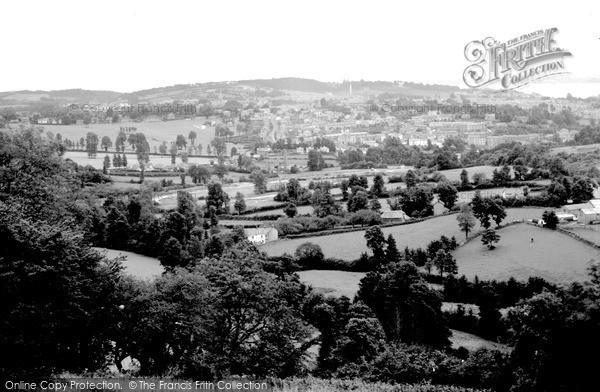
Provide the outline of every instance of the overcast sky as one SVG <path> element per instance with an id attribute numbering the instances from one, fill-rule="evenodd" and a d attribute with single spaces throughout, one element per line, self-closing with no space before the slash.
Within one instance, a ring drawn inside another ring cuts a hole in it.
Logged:
<path id="1" fill-rule="evenodd" d="M 502 42 L 541 29 L 556 27 L 560 30 L 556 37 L 558 46 L 572 51 L 573 57 L 566 60 L 566 67 L 573 77 L 600 77 L 600 6 L 594 1 L 407 1 L 329 1 L 325 0 L 277 1 L 113 1 L 77 2 L 20 0 L 3 2 L 0 26 L 3 53 L 0 65 L 0 91 L 30 89 L 43 90 L 77 88 L 112 90 L 126 92 L 147 88 L 189 83 L 294 76 L 328 81 L 357 80 L 396 80 L 449 83 L 464 87 L 461 74 L 468 64 L 464 57 L 464 47 L 468 42 L 491 36 Z"/>

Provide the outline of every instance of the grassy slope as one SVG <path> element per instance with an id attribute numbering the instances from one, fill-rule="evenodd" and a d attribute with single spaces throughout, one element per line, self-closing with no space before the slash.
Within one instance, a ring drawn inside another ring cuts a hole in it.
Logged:
<path id="1" fill-rule="evenodd" d="M 585 280 L 587 276 L 586 270 L 589 260 L 600 258 L 600 251 L 586 245 L 563 234 L 553 231 L 523 224 L 505 228 L 497 231 L 502 237 L 496 249 L 490 251 L 477 239 L 458 249 L 454 254 L 457 260 L 460 274 L 464 274 L 469 278 L 477 276 L 481 279 L 492 279 L 505 280 L 513 276 L 518 279 L 526 279 L 530 276 L 538 276 L 553 282 L 562 283 Z"/>
<path id="2" fill-rule="evenodd" d="M 126 251 L 120 251 L 103 248 L 96 248 L 97 250 L 106 252 L 107 257 L 114 258 L 121 256 L 125 256 L 127 260 L 123 261 L 123 265 L 125 268 L 125 272 L 137 278 L 144 279 L 152 279 L 163 273 L 163 268 L 158 260 L 158 259 Z"/>
<path id="3" fill-rule="evenodd" d="M 359 257 L 361 253 L 367 250 L 363 231 L 354 232 L 315 237 L 286 240 L 280 240 L 263 245 L 260 249 L 271 255 L 280 255 L 286 252 L 292 254 L 299 245 L 305 242 L 312 242 L 320 245 L 326 257 L 334 257 L 346 260 L 353 260 Z M 402 250 L 406 246 L 411 248 L 424 247 L 432 240 L 437 239 L 442 235 L 455 236 L 459 240 L 464 239 L 464 234 L 459 230 L 455 215 L 448 215 L 413 224 L 384 228 L 383 231 L 386 236 L 391 233 L 397 241 L 398 248 Z M 504 222 L 541 217 L 542 210 L 530 208 L 507 209 L 507 218 Z"/>

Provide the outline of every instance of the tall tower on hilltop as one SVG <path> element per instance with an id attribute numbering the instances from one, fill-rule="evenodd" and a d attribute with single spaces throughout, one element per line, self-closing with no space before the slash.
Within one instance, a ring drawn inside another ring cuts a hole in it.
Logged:
<path id="1" fill-rule="evenodd" d="M 349 87 L 349 95 L 352 95 L 353 91 L 352 93 L 352 82 L 350 82 Z"/>

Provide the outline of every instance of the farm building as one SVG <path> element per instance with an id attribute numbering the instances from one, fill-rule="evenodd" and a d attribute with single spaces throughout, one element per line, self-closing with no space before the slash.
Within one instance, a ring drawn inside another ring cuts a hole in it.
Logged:
<path id="1" fill-rule="evenodd" d="M 579 214 L 578 217 L 578 221 L 584 224 L 600 223 L 600 207 L 595 207 L 597 208 L 587 208 L 581 209 Z"/>
<path id="2" fill-rule="evenodd" d="M 263 243 L 274 241 L 278 239 L 278 232 L 276 228 L 270 227 L 264 227 L 262 228 L 254 228 L 244 229 L 244 233 L 249 241 L 256 244 L 265 244 Z"/>
<path id="3" fill-rule="evenodd" d="M 563 212 L 567 214 L 571 214 L 575 215 L 580 223 L 587 224 L 595 223 L 600 222 L 600 199 L 594 199 L 586 203 L 567 205 L 563 207 Z"/>
<path id="4" fill-rule="evenodd" d="M 404 211 L 398 210 L 394 211 L 386 211 L 381 214 L 381 217 L 384 222 L 389 221 L 407 220 L 409 218 Z"/>

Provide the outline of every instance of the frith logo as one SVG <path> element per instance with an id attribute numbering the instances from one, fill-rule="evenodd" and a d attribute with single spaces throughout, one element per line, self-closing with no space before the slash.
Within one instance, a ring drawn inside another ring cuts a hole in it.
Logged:
<path id="1" fill-rule="evenodd" d="M 558 28 L 550 28 L 545 30 L 539 30 L 510 40 L 504 43 L 500 43 L 493 38 L 489 37 L 481 41 L 473 41 L 465 46 L 465 57 L 472 64 L 467 67 L 463 74 L 463 80 L 469 87 L 479 87 L 497 82 L 505 89 L 514 89 L 541 78 L 565 72 L 564 58 L 572 56 L 570 52 L 557 47 L 553 36 L 558 32 Z"/>

